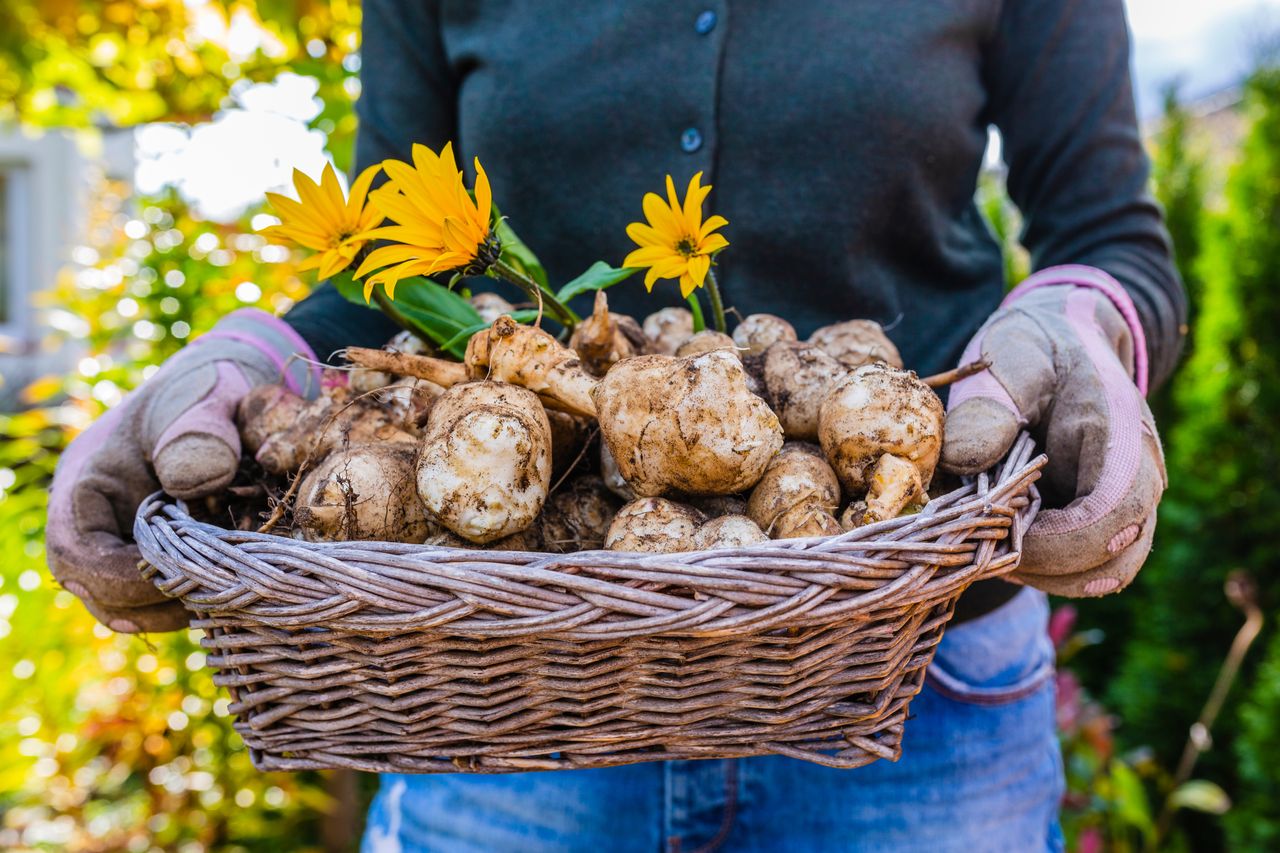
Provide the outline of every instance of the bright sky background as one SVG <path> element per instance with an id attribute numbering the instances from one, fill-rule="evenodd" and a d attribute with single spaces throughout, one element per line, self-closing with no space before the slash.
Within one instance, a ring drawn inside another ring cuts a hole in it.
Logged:
<path id="1" fill-rule="evenodd" d="M 210 219 L 232 219 L 269 190 L 286 189 L 293 166 L 315 177 L 324 166 L 323 136 L 305 126 L 319 112 L 314 81 L 286 73 L 273 84 L 252 86 L 238 93 L 236 108 L 224 111 L 214 122 L 192 129 L 161 125 L 144 128 L 137 133 L 137 188 L 146 194 L 173 183 Z M 1252 66 L 1265 36 L 1280 33 L 1280 0 L 1126 0 L 1134 39 L 1134 73 L 1140 115 L 1147 117 L 1158 111 L 1163 87 L 1172 80 L 1181 80 L 1184 97 L 1197 98 L 1235 85 Z M 254 41 L 253 33 L 246 31 L 242 40 Z"/>

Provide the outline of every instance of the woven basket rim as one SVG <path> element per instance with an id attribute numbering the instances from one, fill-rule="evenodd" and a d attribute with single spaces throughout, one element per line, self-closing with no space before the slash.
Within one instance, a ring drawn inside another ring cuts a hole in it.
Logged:
<path id="1" fill-rule="evenodd" d="M 373 635 L 432 629 L 475 636 L 549 636 L 598 640 L 671 633 L 705 634 L 764 629 L 790 608 L 786 626 L 862 616 L 879 609 L 936 600 L 976 580 L 1012 572 L 1020 556 L 1022 534 L 1040 506 L 1034 483 L 1046 461 L 1024 434 L 1000 466 L 931 501 L 920 514 L 892 519 L 833 536 L 771 541 L 754 546 L 661 554 L 597 550 L 568 553 L 489 551 L 390 542 L 305 542 L 269 534 L 229 530 L 192 519 L 184 505 L 153 494 L 139 510 L 134 533 L 148 566 L 143 570 L 160 589 L 203 616 L 248 618 L 279 628 L 333 629 Z M 704 606 L 666 593 L 641 589 L 645 581 L 678 585 L 717 598 Z M 849 564 L 869 557 L 887 566 L 877 582 L 854 577 Z M 956 565 L 958 576 L 937 583 L 935 568 Z M 600 618 L 610 607 L 626 617 Z"/>

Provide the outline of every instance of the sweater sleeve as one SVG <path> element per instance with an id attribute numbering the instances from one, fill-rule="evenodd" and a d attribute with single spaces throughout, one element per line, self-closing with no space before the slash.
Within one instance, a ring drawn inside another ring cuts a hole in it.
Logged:
<path id="1" fill-rule="evenodd" d="M 421 0 L 365 0 L 363 7 L 361 66 L 362 93 L 356 107 L 359 123 L 356 150 L 357 171 L 388 158 L 409 160 L 413 143 L 423 143 L 437 150 L 456 135 L 456 85 L 445 58 L 439 30 L 438 4 Z M 396 333 L 397 328 L 382 312 L 347 302 L 330 284 L 323 283 L 283 317 L 304 338 L 320 358 L 327 359 L 336 350 L 346 346 L 380 346 Z"/>
<path id="2" fill-rule="evenodd" d="M 1125 287 L 1138 309 L 1147 341 L 1152 387 L 1164 381 L 1173 370 L 1180 350 L 1186 315 L 1185 294 L 1175 268 L 1161 210 L 1148 189 L 1149 166 L 1138 127 L 1129 70 L 1130 43 L 1122 0 L 1005 0 L 984 64 L 989 100 L 989 119 L 1001 131 L 1010 196 L 1024 216 L 1023 240 L 1036 270 L 1066 264 L 1084 264 L 1107 271 Z"/>

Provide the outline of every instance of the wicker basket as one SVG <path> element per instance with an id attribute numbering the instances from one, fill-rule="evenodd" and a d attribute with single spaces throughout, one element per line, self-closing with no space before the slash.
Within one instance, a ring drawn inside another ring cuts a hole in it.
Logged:
<path id="1" fill-rule="evenodd" d="M 900 755 L 904 721 L 959 594 L 975 580 L 1006 574 L 1017 565 L 1022 533 L 1039 507 L 1033 484 L 1044 462 L 1024 435 L 1000 468 L 929 504 L 924 512 L 825 538 L 777 541 L 749 548 L 655 556 L 599 551 L 561 555 L 467 550 L 372 542 L 306 543 L 270 535 L 229 531 L 192 520 L 181 506 L 154 495 L 139 511 L 134 533 L 156 585 L 197 613 L 216 682 L 230 690 L 239 730 L 260 770 L 291 770 L 341 767 L 394 772 L 502 772 L 608 766 L 640 761 L 781 754 L 845 769 Z"/>

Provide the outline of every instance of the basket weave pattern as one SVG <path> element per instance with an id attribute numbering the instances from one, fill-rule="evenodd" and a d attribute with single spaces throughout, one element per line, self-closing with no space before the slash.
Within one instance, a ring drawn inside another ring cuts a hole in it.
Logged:
<path id="1" fill-rule="evenodd" d="M 155 584 L 195 612 L 216 682 L 230 690 L 237 727 L 260 770 L 347 767 L 380 772 L 497 772 L 606 766 L 640 761 L 781 754 L 844 769 L 899 755 L 905 717 L 960 593 L 973 581 L 1005 574 L 1017 566 L 1023 532 L 1039 508 L 1034 483 L 1044 462 L 1024 435 L 1000 468 L 929 504 L 924 511 L 833 537 L 776 541 L 748 548 L 660 555 L 593 551 L 562 555 L 468 550 L 373 542 L 307 543 L 275 536 L 226 530 L 190 519 L 183 506 L 153 495 L 140 509 L 134 533 Z"/>

